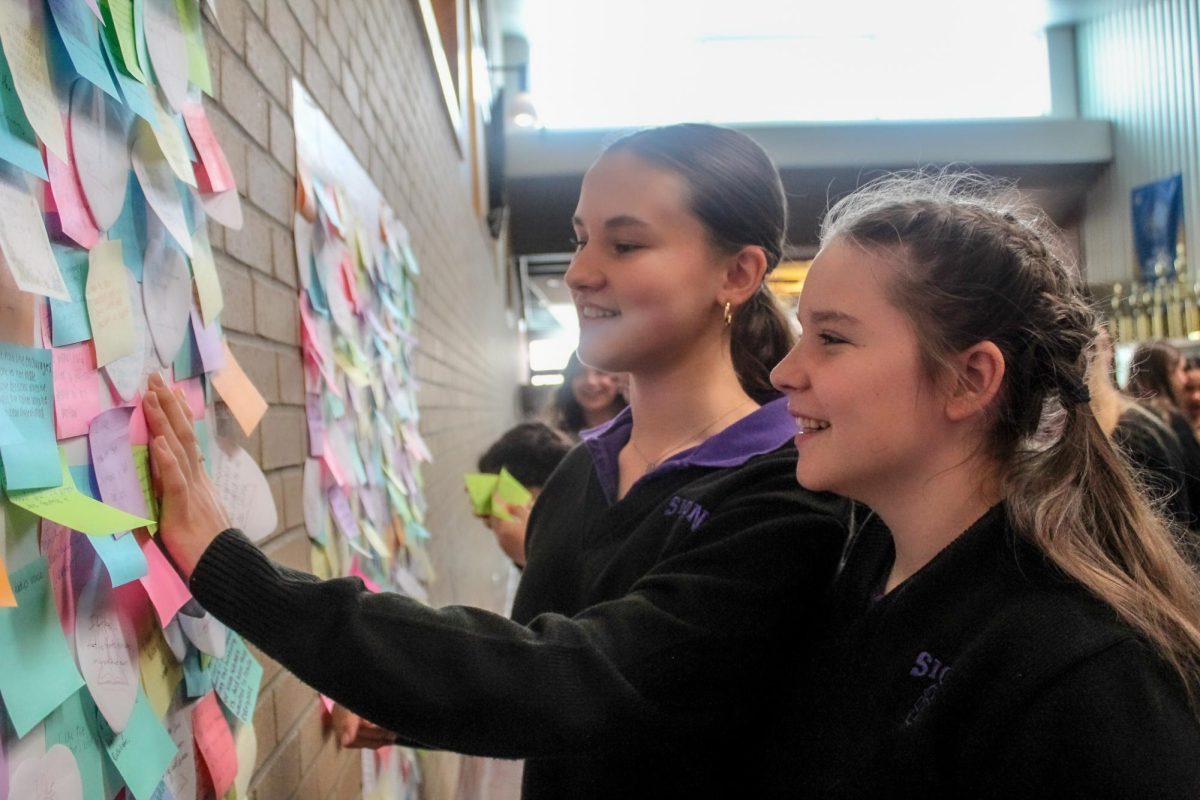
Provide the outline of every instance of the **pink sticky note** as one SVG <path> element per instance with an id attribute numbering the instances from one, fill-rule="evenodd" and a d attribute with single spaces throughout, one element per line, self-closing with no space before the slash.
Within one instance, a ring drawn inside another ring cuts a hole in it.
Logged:
<path id="1" fill-rule="evenodd" d="M 325 430 L 321 456 L 338 486 L 344 487 L 349 484 L 344 470 L 330 444 L 329 435 L 328 430 Z"/>
<path id="2" fill-rule="evenodd" d="M 167 560 L 155 541 L 139 529 L 135 534 L 148 564 L 148 574 L 139 579 L 142 584 L 154 607 L 161 626 L 165 627 L 185 603 L 191 599 L 190 593 L 173 567 Z"/>
<path id="3" fill-rule="evenodd" d="M 355 555 L 352 560 L 350 569 L 348 575 L 354 577 L 358 577 L 363 583 L 366 589 L 374 594 L 380 592 L 380 587 L 362 571 L 359 563 L 358 556 Z"/>
<path id="4" fill-rule="evenodd" d="M 188 102 L 183 105 L 182 111 L 186 126 L 192 139 L 203 170 L 196 170 L 197 184 L 201 192 L 209 194 L 237 188 L 230 168 L 218 141 L 213 133 L 202 104 L 198 102 Z"/>
<path id="5" fill-rule="evenodd" d="M 55 419 L 57 438 L 63 439 L 86 434 L 93 420 L 100 412 L 100 383 L 95 361 L 94 349 L 89 341 L 65 347 L 53 348 L 51 353 L 53 378 Z"/>
<path id="6" fill-rule="evenodd" d="M 205 418 L 206 412 L 204 387 L 199 375 L 180 381 L 176 381 L 171 384 L 173 390 L 181 390 L 188 405 L 195 419 Z"/>
<path id="7" fill-rule="evenodd" d="M 142 396 L 139 394 L 134 397 L 129 429 L 130 433 L 130 441 L 131 445 L 148 445 L 149 441 L 149 437 L 147 425 L 145 417 Z"/>
<path id="8" fill-rule="evenodd" d="M 54 208 L 58 215 L 62 233 L 86 249 L 90 249 L 99 241 L 100 233 L 86 205 L 74 165 L 61 160 L 48 149 L 45 153 L 49 181 L 48 192 L 52 195 Z"/>
<path id="9" fill-rule="evenodd" d="M 213 690 L 200 699 L 193 708 L 193 734 L 195 743 L 208 772 L 217 797 L 224 797 L 233 784 L 238 768 L 236 746 L 231 731 L 218 702 L 216 694 Z"/>
<path id="10" fill-rule="evenodd" d="M 144 519 L 149 518 L 149 513 L 131 450 L 130 422 L 134 409 L 128 405 L 107 410 L 95 418 L 89 430 L 89 445 L 97 482 L 103 502 Z"/>

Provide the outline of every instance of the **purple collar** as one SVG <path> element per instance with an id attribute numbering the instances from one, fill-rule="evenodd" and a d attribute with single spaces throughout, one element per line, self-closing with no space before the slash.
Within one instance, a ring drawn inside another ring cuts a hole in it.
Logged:
<path id="1" fill-rule="evenodd" d="M 768 403 L 696 446 L 673 455 L 653 470 L 640 478 L 635 484 L 665 471 L 694 466 L 721 468 L 740 466 L 751 458 L 777 449 L 795 435 L 796 425 L 786 409 L 786 399 L 781 397 Z M 616 417 L 600 426 L 581 432 L 581 439 L 590 451 L 598 478 L 610 504 L 615 503 L 619 477 L 618 454 L 629 440 L 632 428 L 632 410 L 627 406 Z"/>

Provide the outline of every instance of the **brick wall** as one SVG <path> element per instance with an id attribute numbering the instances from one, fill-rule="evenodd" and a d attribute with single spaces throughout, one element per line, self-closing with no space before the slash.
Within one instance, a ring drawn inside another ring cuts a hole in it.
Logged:
<path id="1" fill-rule="evenodd" d="M 262 547 L 277 561 L 308 570 L 308 544 L 303 526 L 301 472 L 306 450 L 303 381 L 298 337 L 297 278 L 291 230 L 295 149 L 290 104 L 291 79 L 299 78 L 342 135 L 409 230 L 422 271 L 417 299 L 421 428 L 437 461 L 424 467 L 432 541 L 430 551 L 440 575 L 431 592 L 435 605 L 459 602 L 501 609 L 507 565 L 485 529 L 471 517 L 461 486 L 461 473 L 471 470 L 478 452 L 515 421 L 516 333 L 506 322 L 502 287 L 489 237 L 472 210 L 463 168 L 435 77 L 415 2 L 408 0 L 217 0 L 221 31 L 205 23 L 215 96 L 208 104 L 210 119 L 232 167 L 243 199 L 245 225 L 239 233 L 210 227 L 226 304 L 222 320 L 233 351 L 271 406 L 259 429 L 243 445 L 265 470 L 279 510 L 280 528 Z M 258 760 L 250 791 L 257 800 L 358 797 L 360 793 L 359 751 L 341 751 L 323 725 L 317 694 L 259 653 L 266 670 L 257 714 Z M 443 754 L 424 759 L 427 798 L 453 797 L 458 759 Z"/>

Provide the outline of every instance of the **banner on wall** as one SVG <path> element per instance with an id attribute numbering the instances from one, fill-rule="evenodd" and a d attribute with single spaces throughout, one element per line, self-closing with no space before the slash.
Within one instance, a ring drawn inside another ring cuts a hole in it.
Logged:
<path id="1" fill-rule="evenodd" d="M 1183 186 L 1181 173 L 1164 179 L 1136 187 L 1132 191 L 1132 216 L 1135 248 L 1141 281 L 1152 284 L 1160 278 L 1174 280 L 1177 241 L 1182 234 L 1183 208 Z"/>

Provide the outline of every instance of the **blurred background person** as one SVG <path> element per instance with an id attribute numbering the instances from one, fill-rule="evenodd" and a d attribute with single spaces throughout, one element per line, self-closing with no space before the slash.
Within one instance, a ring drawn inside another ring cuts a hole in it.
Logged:
<path id="1" fill-rule="evenodd" d="M 1191 356 L 1186 359 L 1185 374 L 1185 381 L 1183 389 L 1182 401 L 1184 413 L 1192 424 L 1193 430 L 1200 438 L 1200 357 Z"/>
<path id="2" fill-rule="evenodd" d="M 564 381 L 555 393 L 548 412 L 550 424 L 571 438 L 572 442 L 578 442 L 580 431 L 596 427 L 609 421 L 628 405 L 625 376 L 606 372 L 586 366 L 579 359 L 573 352 L 563 373 Z"/>

